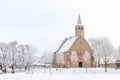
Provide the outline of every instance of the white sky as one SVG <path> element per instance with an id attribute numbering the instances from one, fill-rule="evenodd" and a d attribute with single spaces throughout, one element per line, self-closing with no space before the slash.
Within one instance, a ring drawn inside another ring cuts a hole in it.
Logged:
<path id="1" fill-rule="evenodd" d="M 14 40 L 18 41 L 21 44 L 25 43 L 26 44 L 31 44 L 35 46 L 38 50 L 39 55 L 43 54 L 45 50 L 46 51 L 51 51 L 55 50 L 61 41 L 62 40 L 66 37 L 73 36 L 74 34 L 74 29 L 76 25 L 79 11 L 78 11 L 80 8 L 80 13 L 83 25 L 85 26 L 85 37 L 86 39 L 91 38 L 98 38 L 103 36 L 109 38 L 112 43 L 116 48 L 120 43 L 120 39 L 119 35 L 120 33 L 119 29 L 120 25 L 120 1 L 118 0 L 0 0 L 0 42 L 4 42 L 7 43 Z"/>

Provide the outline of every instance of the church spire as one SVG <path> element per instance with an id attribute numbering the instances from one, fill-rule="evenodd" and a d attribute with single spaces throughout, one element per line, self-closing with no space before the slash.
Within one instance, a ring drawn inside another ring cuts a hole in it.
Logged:
<path id="1" fill-rule="evenodd" d="M 80 14 L 79 12 L 77 24 L 82 24 L 81 17 L 80 18 Z"/>

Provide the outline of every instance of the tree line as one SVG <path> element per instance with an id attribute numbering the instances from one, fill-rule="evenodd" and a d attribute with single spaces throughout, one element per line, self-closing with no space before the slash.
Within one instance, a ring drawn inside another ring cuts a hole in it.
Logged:
<path id="1" fill-rule="evenodd" d="M 88 40 L 90 46 L 93 51 L 94 55 L 93 53 L 94 59 L 94 65 L 95 63 L 96 67 L 100 67 L 101 63 L 103 63 L 105 68 L 105 72 L 107 72 L 107 68 L 109 63 L 114 63 L 115 65 L 115 60 L 118 60 L 120 57 L 119 58 L 120 54 L 120 46 L 116 49 L 113 45 L 108 38 L 104 37 L 100 38 L 97 38 L 93 39 L 93 38 Z"/>
<path id="2" fill-rule="evenodd" d="M 6 44 L 2 42 L 0 42 L 0 68 L 3 72 L 7 72 L 7 68 L 11 68 L 12 69 L 12 73 L 14 73 L 14 69 L 17 68 L 24 68 L 25 70 L 29 70 L 30 68 L 33 64 L 33 60 L 34 60 L 33 56 L 35 52 L 35 48 L 31 45 L 22 44 L 18 44 L 18 42 L 16 41 L 11 41 L 13 42 L 8 42 L 10 43 Z"/>

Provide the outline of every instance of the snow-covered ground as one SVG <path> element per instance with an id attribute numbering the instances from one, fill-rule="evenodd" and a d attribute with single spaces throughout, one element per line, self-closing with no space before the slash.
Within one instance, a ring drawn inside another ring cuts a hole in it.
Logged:
<path id="1" fill-rule="evenodd" d="M 71 68 L 67 69 L 61 69 L 61 72 L 59 68 L 57 71 L 54 67 L 54 69 L 46 69 L 44 73 L 44 69 L 34 69 L 29 72 L 16 72 L 15 74 L 9 73 L 4 74 L 0 74 L 0 80 L 120 80 L 120 70 L 118 69 L 119 70 L 112 69 L 108 69 L 108 72 L 106 73 L 104 72 L 104 68 L 92 68 L 86 69 L 88 70 L 86 74 L 86 70 L 85 68 L 78 69 L 78 68 L 74 70 L 74 69 Z"/>

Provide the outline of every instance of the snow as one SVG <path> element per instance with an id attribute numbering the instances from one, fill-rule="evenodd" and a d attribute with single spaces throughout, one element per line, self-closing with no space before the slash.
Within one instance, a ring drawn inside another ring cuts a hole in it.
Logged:
<path id="1" fill-rule="evenodd" d="M 56 70 L 56 68 L 52 68 L 51 70 L 51 74 L 50 71 L 50 69 L 48 69 L 50 68 L 46 69 L 46 73 L 44 73 L 44 69 L 40 68 L 42 69 L 34 69 L 29 72 L 18 72 L 14 74 L 8 73 L 4 74 L 0 74 L 0 80 L 120 80 L 119 78 L 120 71 L 119 69 L 117 70 L 111 68 L 111 69 L 109 68 L 107 73 L 104 72 L 104 68 L 88 68 L 88 72 L 86 74 L 86 69 L 84 68 L 75 68 L 75 72 L 73 72 L 73 68 L 63 69 L 62 67 L 61 72 L 59 70 L 61 69 Z"/>
<path id="2" fill-rule="evenodd" d="M 60 53 L 67 51 L 72 45 L 75 41 L 77 37 L 69 37 L 71 38 L 66 38 L 68 39 L 64 40 L 65 42 L 63 44 L 63 41 L 61 47 L 57 53 L 59 54 Z"/>

